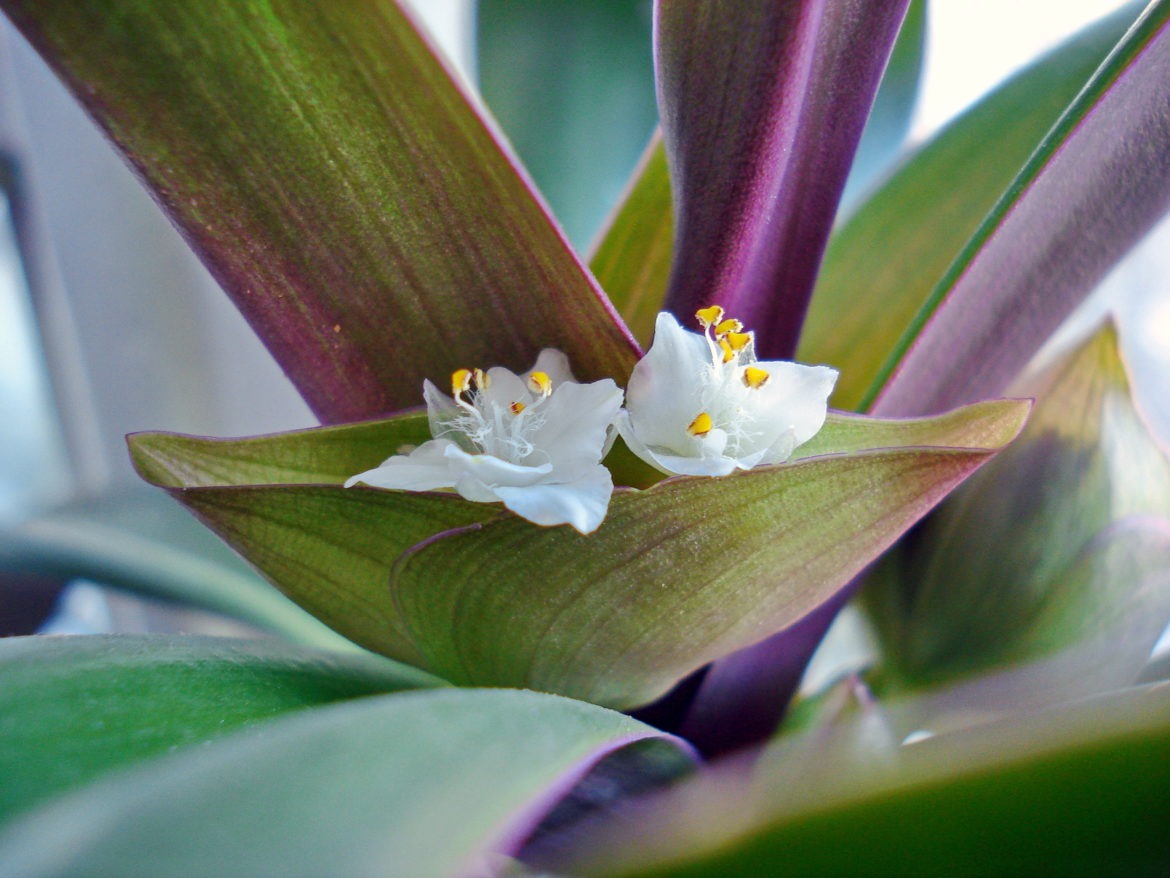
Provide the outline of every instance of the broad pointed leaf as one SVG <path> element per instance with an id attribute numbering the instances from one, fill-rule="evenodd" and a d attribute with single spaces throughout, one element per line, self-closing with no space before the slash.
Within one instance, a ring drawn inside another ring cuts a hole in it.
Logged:
<path id="1" fill-rule="evenodd" d="M 377 697 L 308 711 L 267 723 L 257 734 L 230 736 L 210 749 L 180 752 L 108 778 L 14 821 L 0 835 L 0 859 L 12 873 L 24 876 L 75 874 L 135 876 L 375 875 L 409 878 L 493 874 L 557 801 L 604 756 L 630 745 L 657 750 L 656 767 L 679 773 L 688 763 L 680 749 L 664 761 L 660 751 L 679 747 L 654 730 L 623 715 L 568 700 L 525 692 L 448 690 Z"/>
<path id="2" fill-rule="evenodd" d="M 229 733 L 281 714 L 338 700 L 441 684 L 423 672 L 368 654 L 334 654 L 289 646 L 281 642 L 127 635 L 82 637 L 29 637 L 0 639 L 0 798 L 0 820 L 122 766 L 180 748 L 201 748 Z"/>
<path id="3" fill-rule="evenodd" d="M 851 160 L 909 0 L 873 2 L 808 0 L 693 1 L 657 3 L 656 34 L 660 115 L 673 177 L 676 209 L 675 258 L 667 306 L 674 314 L 687 314 L 716 301 L 760 333 L 766 358 L 786 358 L 792 354 Z"/>
<path id="4" fill-rule="evenodd" d="M 586 538 L 562 528 L 541 530 L 511 516 L 451 531 L 419 545 L 396 563 L 390 584 L 395 605 L 427 668 L 456 683 L 530 687 L 623 708 L 648 703 L 705 663 L 749 645 L 793 623 L 825 601 L 935 503 L 1017 433 L 1027 405 L 1003 401 L 973 408 L 950 417 L 964 422 L 980 440 L 929 448 L 933 423 L 920 424 L 922 436 L 904 435 L 901 446 L 828 454 L 720 479 L 673 478 L 645 491 L 617 491 L 601 529 Z"/>
<path id="5" fill-rule="evenodd" d="M 463 365 L 528 367 L 540 349 L 550 345 L 568 352 L 580 378 L 625 377 L 637 350 L 505 151 L 393 0 L 315 4 L 231 0 L 179 5 L 136 0 L 89 0 L 68 4 L 4 0 L 2 7 L 59 73 L 124 153 L 324 421 L 353 420 L 416 404 L 422 377 L 440 378 Z"/>
<path id="6" fill-rule="evenodd" d="M 1029 384 L 1039 400 L 1031 420 L 1011 448 L 948 499 L 909 541 L 885 559 L 868 594 L 885 640 L 892 671 L 908 685 L 931 684 L 988 668 L 1028 662 L 1065 651 L 1069 667 L 1067 685 L 1095 688 L 1133 683 L 1170 618 L 1170 462 L 1134 407 L 1112 327 L 1106 327 Z M 1053 679 L 1055 665 L 1034 695 L 1044 699 L 1066 685 Z"/>
<path id="7" fill-rule="evenodd" d="M 1170 207 L 1170 150 L 1162 148 L 1170 138 L 1170 0 L 1155 0 L 1060 118 L 938 284 L 903 336 L 873 387 L 878 393 L 872 411 L 884 414 L 923 414 L 1001 393 L 1070 311 Z"/>
<path id="8" fill-rule="evenodd" d="M 660 137 L 656 132 L 632 178 L 622 203 L 606 225 L 590 261 L 590 267 L 635 336 L 646 347 L 651 342 L 657 314 L 662 310 L 671 268 L 674 226 L 669 174 Z"/>
<path id="9" fill-rule="evenodd" d="M 1089 27 L 990 93 L 915 153 L 831 238 L 799 344 L 799 360 L 829 363 L 841 370 L 832 403 L 843 408 L 859 408 L 887 356 L 934 288 L 1045 135 L 1140 12 L 1145 2 L 1133 3 Z"/>
<path id="10" fill-rule="evenodd" d="M 357 644 L 404 661 L 419 663 L 415 648 L 401 630 L 385 589 L 394 558 L 411 546 L 443 530 L 484 520 L 498 513 L 497 507 L 471 503 L 454 495 L 410 494 L 340 487 L 347 477 L 377 465 L 404 444 L 414 444 L 429 438 L 425 414 L 408 414 L 387 420 L 237 440 L 217 440 L 167 434 L 138 434 L 130 437 L 131 454 L 141 476 L 167 490 L 294 601 Z"/>
<path id="11" fill-rule="evenodd" d="M 781 745 L 750 774 L 739 767 L 702 774 L 650 799 L 528 854 L 550 872 L 602 878 L 680 878 L 684 876 L 849 875 L 1156 875 L 1163 870 L 1170 854 L 1164 819 L 1170 797 L 1170 685 L 1125 691 L 1046 713 L 1028 714 L 899 748 L 892 758 L 834 771 L 827 751 L 819 761 L 815 749 Z M 791 783 L 796 776 L 812 782 Z"/>

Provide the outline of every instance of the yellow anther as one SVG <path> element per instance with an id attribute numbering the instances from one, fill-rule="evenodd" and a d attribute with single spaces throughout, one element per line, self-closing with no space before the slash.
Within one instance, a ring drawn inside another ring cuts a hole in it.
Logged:
<path id="1" fill-rule="evenodd" d="M 524 403 L 517 401 L 510 403 L 510 409 L 513 415 L 519 415 L 526 407 Z"/>
<path id="2" fill-rule="evenodd" d="M 746 366 L 742 376 L 743 383 L 749 388 L 756 389 L 763 387 L 770 379 L 770 373 L 765 369 L 753 366 Z"/>
<path id="3" fill-rule="evenodd" d="M 727 340 L 726 337 L 719 337 L 718 342 L 719 346 L 722 351 L 722 362 L 725 363 L 731 362 L 735 358 L 736 353 Z"/>
<path id="4" fill-rule="evenodd" d="M 490 379 L 487 373 L 483 369 L 477 368 L 473 370 L 473 378 L 475 390 L 486 390 L 490 384 Z"/>
<path id="5" fill-rule="evenodd" d="M 741 333 L 743 329 L 743 324 L 738 319 L 730 318 L 719 322 L 715 327 L 715 334 L 719 336 L 731 333 Z"/>
<path id="6" fill-rule="evenodd" d="M 751 333 L 746 333 L 735 331 L 729 331 L 722 337 L 727 341 L 728 345 L 733 351 L 738 352 L 742 350 L 751 342 L 753 337 Z"/>
<path id="7" fill-rule="evenodd" d="M 452 397 L 457 397 L 461 394 L 468 391 L 472 388 L 472 384 L 474 377 L 472 370 L 464 368 L 453 371 L 451 378 L 452 392 Z"/>
<path id="8" fill-rule="evenodd" d="M 528 377 L 527 384 L 530 391 L 541 396 L 546 397 L 550 395 L 552 391 L 552 384 L 551 380 L 547 374 L 543 372 L 538 371 L 533 373 Z"/>
<path id="9" fill-rule="evenodd" d="M 713 305 L 708 307 L 700 309 L 694 314 L 704 329 L 718 323 L 722 320 L 724 314 L 724 310 L 721 306 Z"/>
<path id="10" fill-rule="evenodd" d="M 691 435 L 697 437 L 701 437 L 707 435 L 713 427 L 713 422 L 711 417 L 707 412 L 702 412 L 695 418 L 687 428 L 687 432 Z"/>

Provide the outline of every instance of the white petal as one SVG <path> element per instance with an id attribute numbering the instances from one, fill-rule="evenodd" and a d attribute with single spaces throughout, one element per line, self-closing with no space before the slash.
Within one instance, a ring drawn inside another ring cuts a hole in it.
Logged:
<path id="1" fill-rule="evenodd" d="M 770 361 L 757 364 L 769 372 L 771 377 L 767 384 L 751 392 L 747 395 L 758 424 L 768 426 L 760 444 L 767 450 L 760 462 L 766 464 L 782 462 L 788 458 L 796 447 L 812 438 L 823 427 L 827 412 L 827 401 L 837 379 L 837 370 L 824 366 L 810 366 L 784 361 Z"/>
<path id="2" fill-rule="evenodd" d="M 532 395 L 528 389 L 525 381 L 506 368 L 500 367 L 494 367 L 488 370 L 489 382 L 488 388 L 484 393 L 486 400 L 503 409 L 507 409 L 513 402 L 521 402 L 527 405 L 531 400 Z"/>
<path id="3" fill-rule="evenodd" d="M 605 516 L 613 489 L 611 474 L 605 467 L 599 465 L 594 467 L 582 478 L 570 483 L 540 484 L 525 488 L 497 488 L 496 492 L 506 507 L 518 515 L 538 525 L 549 526 L 568 524 L 583 534 L 591 533 L 599 527 Z"/>
<path id="4" fill-rule="evenodd" d="M 436 439 L 427 442 L 415 449 L 408 455 L 394 455 L 378 467 L 348 478 L 344 484 L 348 488 L 360 482 L 373 487 L 414 491 L 421 491 L 453 487 L 455 479 L 446 452 L 447 448 L 456 448 L 451 442 L 445 439 Z"/>
<path id="5" fill-rule="evenodd" d="M 423 395 L 427 407 L 429 428 L 433 437 L 457 440 L 463 435 L 451 429 L 451 422 L 460 417 L 462 411 L 454 402 L 452 398 L 444 394 L 429 380 L 424 380 Z"/>
<path id="6" fill-rule="evenodd" d="M 533 372 L 541 371 L 547 374 L 551 381 L 554 389 L 560 384 L 568 382 L 577 382 L 571 371 L 568 358 L 562 351 L 551 348 L 545 348 L 540 353 L 533 367 L 521 377 L 525 383 Z"/>
<path id="7" fill-rule="evenodd" d="M 710 352 L 705 339 L 698 334 L 685 331 L 670 314 L 663 312 L 658 315 L 653 343 L 646 355 L 635 365 L 626 391 L 626 406 L 630 416 L 630 427 L 644 445 L 667 449 L 686 455 L 687 428 L 701 411 L 704 376 L 710 365 Z"/>
<path id="8" fill-rule="evenodd" d="M 494 491 L 500 486 L 515 487 L 526 487 L 544 481 L 553 471 L 552 465 L 547 463 L 537 466 L 528 466 L 511 463 L 494 456 L 486 454 L 469 454 L 453 444 L 449 443 L 444 453 L 451 471 L 461 480 L 470 479 Z M 459 490 L 459 480 L 453 483 Z"/>
<path id="9" fill-rule="evenodd" d="M 737 468 L 737 461 L 722 455 L 727 438 L 723 430 L 712 430 L 704 440 L 694 440 L 693 454 L 678 454 L 666 449 L 648 447 L 631 428 L 628 411 L 623 411 L 617 422 L 620 435 L 633 453 L 663 473 L 671 475 L 720 476 L 729 474 Z"/>
<path id="10" fill-rule="evenodd" d="M 533 432 L 530 438 L 534 445 L 546 454 L 547 458 L 558 472 L 558 480 L 576 478 L 574 474 L 565 472 L 566 468 L 574 468 L 582 474 L 602 459 L 609 430 L 622 407 L 623 393 L 613 380 L 604 379 L 590 384 L 565 383 L 554 387 L 552 396 L 542 403 L 540 413 L 544 420 L 540 427 Z"/>

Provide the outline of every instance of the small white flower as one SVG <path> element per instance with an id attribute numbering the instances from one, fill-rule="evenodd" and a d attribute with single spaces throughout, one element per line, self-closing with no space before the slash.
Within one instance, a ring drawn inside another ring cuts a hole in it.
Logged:
<path id="1" fill-rule="evenodd" d="M 545 348 L 531 371 L 521 376 L 501 367 L 484 370 L 459 369 L 452 375 L 452 397 L 445 396 L 429 381 L 423 382 L 432 438 L 408 454 L 393 456 L 378 467 L 346 480 L 346 488 L 360 482 L 373 487 L 417 491 L 452 488 L 465 498 L 477 502 L 502 501 L 507 508 L 534 523 L 547 526 L 569 524 L 582 533 L 591 533 L 603 521 L 613 489 L 611 474 L 600 462 L 608 448 L 612 425 L 622 403 L 622 392 L 611 379 L 581 385 L 573 380 L 564 353 Z"/>
<path id="2" fill-rule="evenodd" d="M 837 379 L 837 370 L 823 366 L 808 366 L 785 361 L 756 362 L 753 333 L 745 332 L 738 320 L 724 318 L 723 308 L 712 306 L 696 313 L 704 334 L 685 331 L 669 313 L 658 314 L 652 347 L 634 368 L 626 392 L 626 408 L 619 417 L 618 430 L 631 450 L 648 463 L 667 474 L 719 476 L 787 460 L 796 448 L 817 433 L 825 422 L 828 398 Z"/>

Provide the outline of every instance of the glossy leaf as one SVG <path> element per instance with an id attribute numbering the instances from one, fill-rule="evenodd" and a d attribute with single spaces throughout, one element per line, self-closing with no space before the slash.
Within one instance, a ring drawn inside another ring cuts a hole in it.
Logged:
<path id="1" fill-rule="evenodd" d="M 354 649 L 353 645 L 302 610 L 257 576 L 211 534 L 166 497 L 143 485 L 140 490 L 82 501 L 22 520 L 0 532 L 0 568 L 70 578 L 83 578 L 128 591 L 211 610 L 305 645 L 336 649 Z"/>
<path id="2" fill-rule="evenodd" d="M 1083 644 L 1092 660 L 1065 657 L 1074 664 L 1066 684 L 1094 689 L 1132 683 L 1170 619 L 1170 462 L 1133 405 L 1114 330 L 1107 326 L 1024 388 L 1039 399 L 1032 418 L 1012 447 L 947 500 L 910 541 L 885 559 L 869 592 L 895 674 L 909 684 L 929 684 L 990 667 L 1024 663 Z M 1046 699 L 1059 689 L 1051 669 L 1035 696 Z"/>
<path id="3" fill-rule="evenodd" d="M 579 251 L 587 246 L 618 196 L 657 120 L 652 63 L 650 3 L 646 0 L 594 0 L 588 3 L 550 3 L 545 0 L 477 0 L 476 9 L 478 88 L 528 171 Z"/>
<path id="4" fill-rule="evenodd" d="M 963 114 L 918 151 L 831 237 L 797 352 L 801 361 L 833 364 L 841 372 L 832 404 L 849 409 L 861 406 L 885 359 L 947 270 L 1048 131 L 1136 17 L 1144 3 L 1134 3 L 1091 26 L 1009 80 Z"/>
<path id="5" fill-rule="evenodd" d="M 582 379 L 627 375 L 637 352 L 599 291 L 485 124 L 393 1 L 322 4 L 225 0 L 194 5 L 157 4 L 146 0 L 95 0 L 66 4 L 6 0 L 1 5 L 120 147 L 323 421 L 353 420 L 416 404 L 423 376 L 438 380 L 465 364 L 527 368 L 545 345 L 563 349 Z"/>
<path id="6" fill-rule="evenodd" d="M 838 772 L 813 748 L 782 745 L 748 774 L 741 766 L 703 774 L 643 803 L 633 803 L 610 819 L 581 829 L 557 847 L 529 854 L 556 874 L 635 878 L 698 876 L 903 875 L 1160 874 L 1170 856 L 1164 818 L 1170 799 L 1170 687 L 1158 686 L 1112 694 L 1057 711 L 1024 715 L 900 748 L 893 759 L 879 759 Z"/>
<path id="7" fill-rule="evenodd" d="M 534 693 L 452 690 L 368 698 L 271 721 L 254 734 L 226 737 L 213 748 L 182 751 L 108 778 L 14 821 L 0 836 L 0 862 L 19 875 L 104 874 L 126 876 L 383 875 L 410 878 L 494 873 L 539 820 L 600 758 L 631 744 L 659 751 L 676 746 L 649 727 L 601 708 Z M 675 774 L 686 766 L 686 757 L 678 751 L 668 763 Z"/>
<path id="8" fill-rule="evenodd" d="M 990 403 L 957 415 L 980 440 L 930 448 L 931 423 L 925 425 L 919 442 L 907 434 L 900 446 L 818 456 L 720 479 L 673 478 L 643 492 L 617 491 L 603 527 L 587 538 L 561 528 L 541 530 L 511 516 L 455 530 L 419 545 L 396 563 L 391 580 L 393 600 L 428 669 L 458 684 L 520 686 L 564 694 L 624 709 L 652 701 L 696 668 L 793 624 L 823 602 L 1016 433 L 1028 407 L 1020 402 Z"/>
<path id="9" fill-rule="evenodd" d="M 79 787 L 114 769 L 181 748 L 202 748 L 228 734 L 280 714 L 338 700 L 441 684 L 425 673 L 367 654 L 334 654 L 299 648 L 273 641 L 123 635 L 75 637 L 29 637 L 0 639 L 0 800 L 0 821 L 68 789 Z"/>
<path id="10" fill-rule="evenodd" d="M 642 158 L 619 208 L 609 220 L 590 260 L 590 267 L 635 336 L 642 345 L 648 346 L 652 339 L 656 315 L 662 310 L 671 268 L 674 226 L 669 174 L 660 136 L 656 133 Z"/>
<path id="11" fill-rule="evenodd" d="M 820 261 L 857 143 L 908 3 L 904 0 L 881 3 L 796 0 L 790 2 L 697 0 L 657 3 L 656 44 L 660 116 L 674 183 L 676 214 L 675 260 L 666 308 L 679 316 L 716 302 L 760 333 L 763 358 L 786 359 L 793 353 Z"/>
<path id="12" fill-rule="evenodd" d="M 903 336 L 873 386 L 881 389 L 871 410 L 885 415 L 925 414 L 1001 393 L 1070 311 L 1170 207 L 1170 151 L 1156 147 L 1170 139 L 1170 102 L 1165 85 L 1170 79 L 1170 0 L 1155 0 L 1070 105 L 940 281 Z"/>

